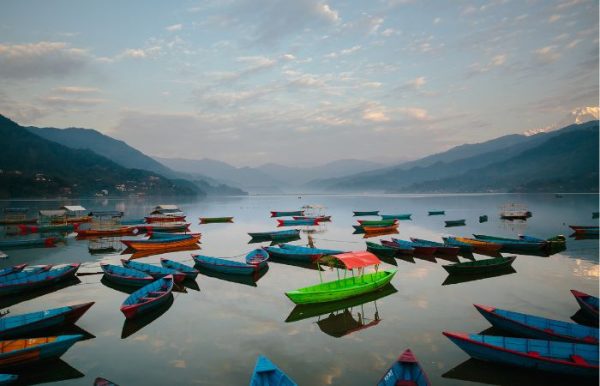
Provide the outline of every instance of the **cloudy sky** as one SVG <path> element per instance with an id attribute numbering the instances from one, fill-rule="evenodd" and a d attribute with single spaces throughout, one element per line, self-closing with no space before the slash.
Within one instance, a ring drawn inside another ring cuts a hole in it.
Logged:
<path id="1" fill-rule="evenodd" d="M 199 159 L 209 157 L 241 166 L 275 162 L 286 164 L 315 164 L 343 158 L 398 160 L 414 158 L 467 142 L 477 142 L 505 134 L 548 129 L 598 116 L 598 2 L 594 0 L 569 0 L 413 1 L 409 0 L 337 1 L 331 0 L 83 1 L 5 0 L 0 13 L 0 112 L 25 125 L 93 128 L 123 140 L 150 155 Z"/>

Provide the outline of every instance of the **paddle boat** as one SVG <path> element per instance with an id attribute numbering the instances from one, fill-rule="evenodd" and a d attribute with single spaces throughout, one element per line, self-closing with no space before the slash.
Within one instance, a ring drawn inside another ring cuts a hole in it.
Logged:
<path id="1" fill-rule="evenodd" d="M 397 254 L 397 250 L 394 248 L 367 241 L 366 243 L 367 249 L 367 251 L 373 253 L 378 256 L 394 256 Z"/>
<path id="2" fill-rule="evenodd" d="M 598 297 L 593 296 L 576 290 L 571 290 L 571 292 L 577 301 L 580 306 L 581 310 L 589 317 L 597 321 L 599 316 L 599 301 Z"/>
<path id="3" fill-rule="evenodd" d="M 315 220 L 319 222 L 330 222 L 331 220 L 331 216 L 327 215 L 316 215 L 314 216 L 293 216 L 291 217 L 295 220 Z"/>
<path id="4" fill-rule="evenodd" d="M 445 265 L 441 266 L 450 274 L 467 275 L 477 275 L 507 269 L 510 267 L 516 258 L 516 256 L 510 256 L 506 257 L 500 257 L 489 259 L 455 263 L 455 264 Z"/>
<path id="5" fill-rule="evenodd" d="M 428 211 L 428 215 L 430 216 L 439 215 L 445 215 L 445 211 L 443 210 L 436 210 L 432 211 Z"/>
<path id="6" fill-rule="evenodd" d="M 75 274 L 80 266 L 78 263 L 57 267 L 53 267 L 47 270 L 27 275 L 21 278 L 0 282 L 0 296 L 33 290 L 42 287 L 46 286 L 74 277 Z M 21 272 L 16 275 L 24 273 L 25 272 Z"/>
<path id="7" fill-rule="evenodd" d="M 198 266 L 212 271 L 226 274 L 239 275 L 252 275 L 261 270 L 266 266 L 266 261 L 261 264 L 251 264 L 229 260 L 229 259 L 200 255 L 192 255 L 193 259 Z"/>
<path id="8" fill-rule="evenodd" d="M 79 223 L 73 223 L 69 224 L 55 224 L 33 225 L 21 224 L 17 225 L 20 232 L 24 234 L 29 233 L 39 233 L 62 232 L 71 232 L 76 231 L 79 227 Z"/>
<path id="9" fill-rule="evenodd" d="M 188 239 L 194 237 L 200 237 L 202 233 L 186 233 L 182 234 L 178 233 L 160 232 L 152 231 L 154 232 L 149 232 L 148 235 L 150 239 L 172 239 L 179 238 L 183 240 Z"/>
<path id="10" fill-rule="evenodd" d="M 128 260 L 121 259 L 121 261 L 124 267 L 136 270 L 147 274 L 151 276 L 155 279 L 161 278 L 170 275 L 175 282 L 176 283 L 180 283 L 186 278 L 185 274 L 173 269 L 166 268 L 139 262 Z"/>
<path id="11" fill-rule="evenodd" d="M 404 385 L 409 386 L 430 386 L 431 384 L 426 374 L 415 357 L 410 349 L 406 349 L 400 356 L 378 383 L 377 386 L 400 386 Z"/>
<path id="12" fill-rule="evenodd" d="M 282 244 L 277 247 L 265 247 L 265 251 L 274 258 L 284 260 L 288 260 L 309 263 L 314 262 L 323 256 L 328 255 L 342 253 L 342 251 L 321 249 L 304 247 L 293 246 L 288 244 Z"/>
<path id="13" fill-rule="evenodd" d="M 398 220 L 411 220 L 411 218 L 412 214 L 380 214 L 381 220 L 391 220 L 389 219 Z"/>
<path id="14" fill-rule="evenodd" d="M 53 265 L 44 265 L 28 266 L 25 264 L 26 266 L 19 270 L 11 273 L 6 273 L 0 276 L 0 284 L 2 283 L 9 282 L 15 280 L 22 279 L 34 274 L 47 271 L 51 269 Z"/>
<path id="15" fill-rule="evenodd" d="M 435 247 L 436 249 L 435 253 L 440 254 L 452 256 L 456 256 L 460 251 L 460 247 L 450 246 L 446 245 L 442 243 L 411 237 L 410 240 L 414 243 L 421 245 Z"/>
<path id="16" fill-rule="evenodd" d="M 285 293 L 294 303 L 299 304 L 319 303 L 340 300 L 378 290 L 390 282 L 398 270 L 387 270 L 379 271 L 378 268 L 381 261 L 372 253 L 365 251 L 357 251 L 334 255 L 327 256 L 317 261 L 317 264 L 324 259 L 328 259 L 324 262 L 335 264 L 337 268 L 344 269 L 344 278 L 339 277 L 340 273 L 338 269 L 338 280 L 323 283 L 320 266 L 318 271 L 322 283 L 315 285 L 291 291 Z M 366 274 L 364 272 L 364 267 L 375 266 L 375 272 Z M 352 277 L 346 277 L 348 271 L 352 273 Z M 353 275 L 356 268 L 358 272 L 358 276 Z"/>
<path id="17" fill-rule="evenodd" d="M 151 250 L 173 248 L 188 246 L 194 245 L 198 243 L 200 239 L 199 235 L 195 236 L 191 235 L 186 238 L 180 238 L 182 237 L 177 235 L 171 238 L 148 239 L 142 240 L 122 240 L 120 241 L 128 247 L 136 251 Z"/>
<path id="18" fill-rule="evenodd" d="M 394 224 L 395 225 L 385 226 L 362 226 L 362 228 L 365 234 L 369 235 L 370 234 L 375 234 L 382 233 L 384 234 L 388 232 L 397 233 L 398 225 Z"/>
<path id="19" fill-rule="evenodd" d="M 83 339 L 84 335 L 60 335 L 56 336 L 11 340 L 0 341 L 0 367 L 8 367 L 19 366 L 62 356 L 65 352 L 77 342 Z"/>
<path id="20" fill-rule="evenodd" d="M 114 236 L 133 235 L 137 233 L 138 231 L 137 227 L 132 225 L 125 226 L 121 226 L 109 229 L 86 229 L 84 230 L 80 229 L 76 232 L 78 238 L 93 237 L 109 237 Z"/>
<path id="21" fill-rule="evenodd" d="M 200 220 L 200 224 L 221 223 L 232 223 L 234 218 L 235 217 L 200 217 L 199 220 Z"/>
<path id="22" fill-rule="evenodd" d="M 132 319 L 157 308 L 168 301 L 172 292 L 174 279 L 172 275 L 167 275 L 141 288 L 130 295 L 123 303 L 120 309 L 127 319 Z"/>
<path id="23" fill-rule="evenodd" d="M 138 270 L 123 267 L 109 264 L 101 264 L 100 266 L 104 273 L 104 277 L 108 280 L 117 284 L 121 285 L 138 287 L 147 285 L 155 280 L 152 276 Z"/>
<path id="24" fill-rule="evenodd" d="M 144 218 L 146 223 L 151 224 L 161 223 L 178 222 L 184 222 L 186 218 L 186 216 L 181 214 L 176 214 L 172 215 L 166 214 L 154 214 L 156 215 L 151 215 Z"/>
<path id="25" fill-rule="evenodd" d="M 394 225 L 398 223 L 398 220 L 394 219 L 390 219 L 388 220 L 358 220 L 358 223 L 362 226 L 389 226 Z"/>
<path id="26" fill-rule="evenodd" d="M 190 223 L 180 222 L 169 222 L 165 223 L 153 223 L 149 224 L 137 225 L 136 228 L 138 232 L 146 233 L 159 232 L 185 232 L 189 231 Z"/>
<path id="27" fill-rule="evenodd" d="M 180 272 L 184 274 L 186 279 L 195 279 L 200 272 L 194 268 L 182 263 L 167 259 L 161 257 L 160 261 L 162 266 L 165 268 L 173 270 Z"/>
<path id="28" fill-rule="evenodd" d="M 490 236 L 478 234 L 472 235 L 478 240 L 500 244 L 502 250 L 534 251 L 539 251 L 547 247 L 546 241 L 534 241 L 522 239 L 514 239 L 494 236 Z"/>
<path id="29" fill-rule="evenodd" d="M 479 217 L 479 223 L 483 223 L 488 221 L 488 216 L 486 215 L 482 215 L 480 216 Z"/>
<path id="30" fill-rule="evenodd" d="M 474 251 L 474 246 L 471 244 L 466 243 L 458 241 L 456 238 L 448 236 L 449 237 L 442 237 L 443 241 L 444 241 L 444 245 L 452 247 L 458 247 L 460 251 L 461 252 L 470 253 Z"/>
<path id="31" fill-rule="evenodd" d="M 258 270 L 260 270 L 266 267 L 268 263 L 266 262 L 269 258 L 269 254 L 263 249 L 255 249 L 247 254 L 245 257 L 246 264 L 256 266 Z"/>
<path id="32" fill-rule="evenodd" d="M 17 265 L 4 268 L 0 269 L 0 277 L 15 273 L 17 273 L 23 271 L 24 268 L 27 267 L 27 264 L 19 264 L 21 265 Z"/>
<path id="33" fill-rule="evenodd" d="M 353 211 L 353 216 L 357 217 L 360 216 L 379 216 L 379 211 Z"/>
<path id="34" fill-rule="evenodd" d="M 298 386 L 295 382 L 281 370 L 266 357 L 262 355 L 259 355 L 250 382 L 250 386 Z"/>
<path id="35" fill-rule="evenodd" d="M 271 211 L 271 217 L 286 217 L 299 216 L 303 216 L 304 214 L 304 210 L 300 210 L 296 211 Z"/>

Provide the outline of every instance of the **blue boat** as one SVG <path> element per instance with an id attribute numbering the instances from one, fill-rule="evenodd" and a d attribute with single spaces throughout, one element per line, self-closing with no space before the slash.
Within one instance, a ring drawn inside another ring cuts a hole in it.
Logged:
<path id="1" fill-rule="evenodd" d="M 262 355 L 259 355 L 252 376 L 250 383 L 250 386 L 296 386 L 298 385 L 266 357 Z"/>
<path id="2" fill-rule="evenodd" d="M 161 265 L 166 268 L 180 272 L 184 274 L 186 278 L 191 279 L 195 279 L 200 272 L 194 268 L 182 263 L 167 259 L 161 258 Z"/>
<path id="3" fill-rule="evenodd" d="M 69 264 L 61 267 L 54 267 L 49 270 L 25 276 L 26 277 L 3 282 L 0 283 L 0 296 L 27 291 L 53 284 L 73 277 L 81 264 Z"/>
<path id="4" fill-rule="evenodd" d="M 213 271 L 227 274 L 240 275 L 251 275 L 260 270 L 256 265 L 239 262 L 226 259 L 201 255 L 192 255 L 193 258 L 197 265 L 203 268 Z"/>
<path id="5" fill-rule="evenodd" d="M 467 253 L 473 252 L 474 248 L 473 245 L 456 240 L 454 237 L 443 237 L 444 243 L 445 245 L 455 247 L 459 247 L 461 252 L 469 252 Z"/>
<path id="6" fill-rule="evenodd" d="M 379 211 L 353 211 L 353 216 L 357 217 L 358 216 L 377 216 L 379 215 Z"/>
<path id="7" fill-rule="evenodd" d="M 5 339 L 23 336 L 32 336 L 27 334 L 29 334 L 63 325 L 74 324 L 95 302 L 80 304 L 71 306 L 67 306 L 53 309 L 12 316 L 5 316 L 0 319 L 0 339 Z"/>
<path id="8" fill-rule="evenodd" d="M 482 241 L 491 242 L 502 245 L 502 250 L 515 251 L 539 251 L 545 248 L 547 244 L 546 241 L 532 241 L 520 239 L 515 239 L 499 237 L 476 234 L 472 235 L 477 239 Z"/>
<path id="9" fill-rule="evenodd" d="M 136 286 L 134 287 L 144 286 L 156 280 L 151 276 L 143 272 L 137 270 L 109 264 L 101 264 L 101 268 L 103 271 L 106 279 L 117 284 L 127 286 Z"/>
<path id="10" fill-rule="evenodd" d="M 327 249 L 313 248 L 307 247 L 288 244 L 280 244 L 279 247 L 285 249 L 300 251 L 308 253 L 320 253 L 324 255 L 334 255 L 344 253 L 344 251 L 338 250 Z"/>
<path id="11" fill-rule="evenodd" d="M 121 259 L 121 261 L 124 267 L 140 271 L 145 273 L 151 276 L 156 279 L 164 277 L 171 274 L 176 284 L 182 282 L 185 278 L 184 274 L 176 270 L 171 269 L 134 261 Z"/>
<path id="12" fill-rule="evenodd" d="M 127 319 L 132 319 L 157 308 L 166 303 L 169 299 L 171 295 L 174 283 L 173 277 L 171 275 L 167 275 L 141 288 L 130 295 L 127 298 L 123 303 L 120 309 Z"/>
<path id="13" fill-rule="evenodd" d="M 411 255 L 415 252 L 414 248 L 400 245 L 396 243 L 393 241 L 384 240 L 380 240 L 381 244 L 384 246 L 388 247 L 393 248 L 399 253 Z"/>
<path id="14" fill-rule="evenodd" d="M 21 265 L 17 265 L 8 267 L 1 269 L 0 270 L 0 276 L 3 276 L 11 274 L 21 272 L 26 266 L 27 268 L 27 264 L 19 264 Z"/>
<path id="15" fill-rule="evenodd" d="M 427 240 L 423 239 L 414 238 L 410 237 L 411 241 L 418 244 L 418 245 L 436 247 L 436 254 L 441 254 L 445 255 L 456 256 L 460 251 L 460 247 L 449 246 L 442 243 Z"/>
<path id="16" fill-rule="evenodd" d="M 599 329 L 580 325 L 561 321 L 553 320 L 537 316 L 520 313 L 496 308 L 488 306 L 474 304 L 476 308 L 494 327 L 516 335 L 528 338 L 571 342 L 575 343 L 590 344 L 598 345 Z"/>
<path id="17" fill-rule="evenodd" d="M 30 266 L 24 267 L 19 271 L 18 271 L 0 276 L 0 284 L 6 282 L 24 278 L 34 274 L 47 271 L 51 269 L 53 265 L 38 265 L 36 266 Z"/>
<path id="18" fill-rule="evenodd" d="M 264 249 L 255 249 L 247 254 L 245 258 L 246 264 L 254 265 L 260 270 L 266 267 L 268 263 L 269 255 Z"/>
<path id="19" fill-rule="evenodd" d="M 324 255 L 321 253 L 314 253 L 291 249 L 286 249 L 278 247 L 265 247 L 265 249 L 271 257 L 276 259 L 287 260 L 306 263 L 312 263 Z"/>
<path id="20" fill-rule="evenodd" d="M 24 239 L 4 240 L 0 240 L 0 249 L 16 248 L 39 247 L 49 247 L 54 246 L 55 243 L 61 240 L 60 238 L 56 237 L 47 237 L 43 238 L 30 238 Z"/>
<path id="21" fill-rule="evenodd" d="M 398 245 L 403 248 L 413 248 L 415 254 L 426 255 L 433 255 L 437 251 L 437 247 L 420 243 L 420 242 L 407 241 L 402 239 L 392 238 L 392 241 Z"/>
<path id="22" fill-rule="evenodd" d="M 271 217 L 282 217 L 303 216 L 304 214 L 304 210 L 300 210 L 298 211 L 271 211 Z"/>
<path id="23" fill-rule="evenodd" d="M 573 294 L 585 315 L 592 319 L 592 320 L 597 321 L 599 316 L 599 300 L 597 297 L 575 290 L 571 290 L 572 295 Z"/>
<path id="24" fill-rule="evenodd" d="M 292 230 L 275 231 L 267 232 L 249 232 L 248 235 L 253 238 L 263 239 L 274 240 L 281 238 L 290 238 L 299 236 L 301 230 L 297 229 Z"/>
<path id="25" fill-rule="evenodd" d="M 7 385 L 16 382 L 18 378 L 18 375 L 12 374 L 0 374 L 0 385 Z"/>
<path id="26" fill-rule="evenodd" d="M 364 229 L 362 225 L 352 225 L 355 233 L 360 234 L 365 233 Z"/>
<path id="27" fill-rule="evenodd" d="M 60 357 L 71 347 L 78 341 L 83 339 L 84 335 L 65 335 L 35 338 L 4 341 L 0 341 L 0 367 L 8 367 L 24 365 L 39 361 Z"/>
<path id="28" fill-rule="evenodd" d="M 554 341 L 519 338 L 450 332 L 443 332 L 443 334 L 464 351 L 472 357 L 476 359 L 538 370 L 584 377 L 598 377 L 599 361 L 598 346 Z"/>
<path id="29" fill-rule="evenodd" d="M 431 384 L 426 374 L 423 370 L 410 349 L 407 349 L 391 367 L 378 383 L 377 386 L 395 386 L 399 385 L 426 386 L 430 386 Z"/>
<path id="30" fill-rule="evenodd" d="M 299 220 L 293 219 L 279 219 L 277 220 L 279 228 L 280 227 L 285 226 L 296 226 L 305 225 L 309 226 L 314 225 L 318 225 L 319 221 L 316 219 L 297 219 Z"/>
<path id="31" fill-rule="evenodd" d="M 389 220 L 393 219 L 402 220 L 410 220 L 412 215 L 413 214 L 387 214 L 389 215 L 384 214 L 380 215 L 380 216 L 382 220 Z"/>
<path id="32" fill-rule="evenodd" d="M 193 236 L 197 236 L 199 234 L 190 234 L 192 233 L 183 234 L 164 232 L 156 232 L 152 231 L 154 232 L 149 233 L 149 238 L 152 239 L 159 239 L 167 241 L 172 240 L 184 240 L 192 238 Z"/>

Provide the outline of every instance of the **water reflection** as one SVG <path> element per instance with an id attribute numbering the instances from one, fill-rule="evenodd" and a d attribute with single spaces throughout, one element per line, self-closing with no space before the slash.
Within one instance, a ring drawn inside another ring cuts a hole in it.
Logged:
<path id="1" fill-rule="evenodd" d="M 257 282 L 269 271 L 269 266 L 266 266 L 265 268 L 257 272 L 252 275 L 233 275 L 216 272 L 201 267 L 197 267 L 201 274 L 210 277 L 229 282 L 246 285 L 254 287 L 257 287 Z"/>
<path id="2" fill-rule="evenodd" d="M 79 284 L 81 283 L 81 280 L 75 276 L 68 279 L 61 281 L 56 284 L 40 288 L 41 289 L 34 290 L 27 292 L 21 294 L 11 295 L 0 298 L 0 308 L 5 308 L 16 305 L 16 304 L 40 297 L 60 290 L 64 288 Z"/>
<path id="3" fill-rule="evenodd" d="M 577 312 L 570 317 L 573 321 L 579 324 L 588 326 L 593 327 L 598 327 L 599 324 L 597 319 L 590 318 L 583 310 L 579 309 Z"/>
<path id="4" fill-rule="evenodd" d="M 474 281 L 477 281 L 495 277 L 503 276 L 513 274 L 518 272 L 512 267 L 508 267 L 508 268 L 501 270 L 490 272 L 484 274 L 476 275 L 450 275 L 446 278 L 442 284 L 442 286 L 457 284 Z"/>
<path id="5" fill-rule="evenodd" d="M 274 246 L 275 245 L 299 240 L 302 238 L 298 235 L 292 235 L 294 236 L 284 237 L 277 237 L 275 241 L 271 237 L 265 236 L 267 237 L 253 237 L 249 242 L 248 240 L 248 244 L 252 244 L 270 242 L 270 245 Z"/>
<path id="6" fill-rule="evenodd" d="M 34 367 L 30 366 L 26 366 L 19 368 L 7 370 L 6 372 L 16 374 L 19 376 L 18 381 L 14 384 L 23 385 L 30 385 L 57 382 L 81 378 L 85 376 L 84 374 L 61 359 L 52 359 L 52 360 L 36 363 Z"/>
<path id="7" fill-rule="evenodd" d="M 269 259 L 269 263 L 281 264 L 311 270 L 317 270 L 324 271 L 324 269 L 316 264 L 314 263 L 303 262 L 301 261 L 288 260 L 270 256 Z"/>
<path id="8" fill-rule="evenodd" d="M 381 231 L 364 233 L 363 238 L 366 239 L 376 237 L 398 234 L 399 232 L 397 228 L 393 228 L 395 229 Z"/>
<path id="9" fill-rule="evenodd" d="M 139 331 L 157 319 L 168 311 L 174 302 L 174 298 L 172 294 L 170 294 L 168 300 L 158 308 L 155 309 L 148 313 L 133 319 L 125 319 L 124 323 L 122 328 L 121 339 L 125 339 Z"/>

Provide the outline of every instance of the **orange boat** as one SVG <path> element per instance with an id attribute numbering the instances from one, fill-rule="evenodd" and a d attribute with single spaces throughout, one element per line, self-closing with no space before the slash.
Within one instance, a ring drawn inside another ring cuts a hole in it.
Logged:
<path id="1" fill-rule="evenodd" d="M 76 217 L 67 217 L 66 219 L 66 223 L 86 223 L 91 222 L 92 218 L 91 216 L 80 216 Z M 51 222 L 53 223 L 51 224 L 60 224 L 63 222 L 60 220 L 56 220 Z"/>
<path id="2" fill-rule="evenodd" d="M 478 240 L 467 238 L 459 237 L 455 237 L 456 240 L 460 242 L 472 245 L 474 249 L 488 252 L 498 252 L 502 248 L 502 244 L 495 243 Z"/>
<path id="3" fill-rule="evenodd" d="M 167 238 L 151 239 L 129 240 L 122 240 L 120 241 L 130 249 L 138 251 L 154 250 L 171 249 L 179 247 L 196 245 L 200 239 L 200 234 L 196 235 L 191 235 L 191 237 L 183 239 L 179 237 Z"/>
<path id="4" fill-rule="evenodd" d="M 184 246 L 160 249 L 137 251 L 128 248 L 121 253 L 121 255 L 131 254 L 129 260 L 133 260 L 146 257 L 168 253 L 199 250 L 201 249 L 197 243 L 192 245 L 188 245 Z"/>
<path id="5" fill-rule="evenodd" d="M 110 229 L 99 229 L 77 230 L 77 237 L 95 237 L 110 236 L 133 235 L 137 233 L 137 227 L 133 226 L 122 226 L 122 227 Z"/>
<path id="6" fill-rule="evenodd" d="M 387 232 L 397 230 L 398 226 L 399 225 L 391 225 L 389 226 L 362 226 L 363 229 L 365 233 L 372 233 Z"/>

